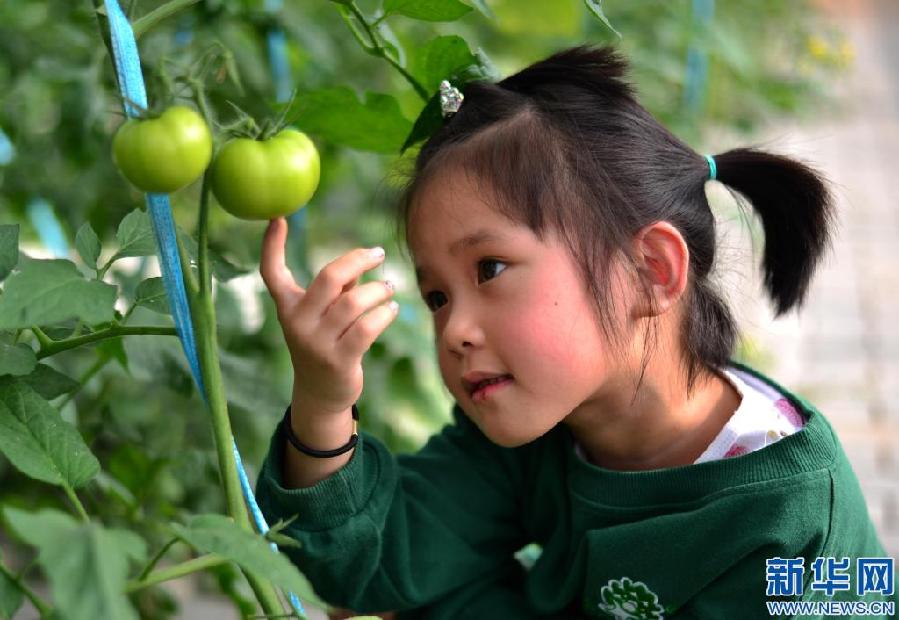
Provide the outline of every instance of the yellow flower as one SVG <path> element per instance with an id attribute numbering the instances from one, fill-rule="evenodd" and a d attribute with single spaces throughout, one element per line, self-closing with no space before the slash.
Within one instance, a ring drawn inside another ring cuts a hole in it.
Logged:
<path id="1" fill-rule="evenodd" d="M 815 35 L 811 35 L 807 41 L 807 47 L 812 56 L 818 59 L 825 59 L 829 54 L 829 47 L 826 41 L 822 37 Z"/>

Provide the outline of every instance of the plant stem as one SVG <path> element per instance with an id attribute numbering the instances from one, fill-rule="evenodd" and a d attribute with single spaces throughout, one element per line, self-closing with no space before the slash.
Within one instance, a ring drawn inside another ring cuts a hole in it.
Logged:
<path id="1" fill-rule="evenodd" d="M 140 573 L 137 579 L 139 581 L 146 579 L 151 571 L 166 552 L 176 543 L 180 540 L 177 536 L 171 539 L 157 552 Z"/>
<path id="2" fill-rule="evenodd" d="M 78 381 L 78 386 L 66 395 L 64 399 L 57 405 L 57 410 L 62 411 L 69 401 L 71 401 L 78 392 L 85 387 L 88 382 L 113 358 L 110 357 L 99 357 L 89 369 L 84 374 Z"/>
<path id="3" fill-rule="evenodd" d="M 68 485 L 64 483 L 63 488 L 76 509 L 76 510 L 81 518 L 86 523 L 90 521 L 89 517 L 82 503 L 73 489 Z"/>
<path id="4" fill-rule="evenodd" d="M 117 325 L 85 335 L 56 341 L 51 340 L 35 326 L 31 328 L 42 345 L 36 355 L 37 359 L 42 359 L 60 352 L 98 341 L 111 338 L 130 335 L 177 335 L 177 330 L 173 327 L 147 326 L 123 326 Z"/>
<path id="5" fill-rule="evenodd" d="M 50 616 L 51 611 L 51 606 L 43 600 L 25 584 L 22 576 L 17 576 L 11 573 L 6 566 L 0 563 L 0 574 L 2 574 L 24 595 L 29 599 L 42 618 Z"/>
<path id="6" fill-rule="evenodd" d="M 366 45 L 357 35 L 356 38 L 368 53 L 372 53 L 383 58 L 396 69 L 411 86 L 423 101 L 428 102 L 430 97 L 425 89 L 408 71 L 392 58 L 389 55 L 374 32 L 372 27 L 381 21 L 386 15 L 381 17 L 373 24 L 369 23 L 354 1 L 348 5 L 349 9 L 356 18 L 362 25 L 370 41 L 370 45 Z"/>
<path id="7" fill-rule="evenodd" d="M 216 554 L 207 554 L 179 564 L 152 572 L 143 579 L 135 580 L 131 581 L 126 584 L 125 592 L 130 593 L 167 581 L 179 578 L 189 574 L 217 566 L 229 561 L 225 558 Z"/>
<path id="8" fill-rule="evenodd" d="M 208 252 L 208 228 L 209 206 L 209 197 L 211 188 L 210 179 L 210 169 L 209 167 L 203 176 L 201 188 L 198 237 L 199 296 L 202 298 L 207 296 L 211 299 L 211 280 L 209 259 Z"/>
<path id="9" fill-rule="evenodd" d="M 248 531 L 254 531 L 249 519 L 242 495 L 233 448 L 234 442 L 227 407 L 227 401 L 219 362 L 216 331 L 216 316 L 212 295 L 207 243 L 208 239 L 208 195 L 211 189 L 206 174 L 201 191 L 201 204 L 198 226 L 198 265 L 201 283 L 188 298 L 191 308 L 200 367 L 212 423 L 220 474 L 229 514 L 239 526 Z M 242 569 L 257 599 L 266 615 L 284 614 L 284 608 L 273 585 L 250 571 Z"/>
<path id="10" fill-rule="evenodd" d="M 54 342 L 37 326 L 31 326 L 30 329 L 34 334 L 40 344 L 42 349 L 46 346 L 50 345 Z"/>

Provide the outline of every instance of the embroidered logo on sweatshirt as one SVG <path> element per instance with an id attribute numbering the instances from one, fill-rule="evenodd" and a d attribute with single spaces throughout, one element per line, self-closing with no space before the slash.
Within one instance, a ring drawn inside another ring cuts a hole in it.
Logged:
<path id="1" fill-rule="evenodd" d="M 664 609 L 659 603 L 657 595 L 650 590 L 643 582 L 638 581 L 634 582 L 629 577 L 623 577 L 619 580 L 611 580 L 601 589 L 600 594 L 601 601 L 598 605 L 600 611 L 614 618 L 621 620 L 664 620 Z"/>

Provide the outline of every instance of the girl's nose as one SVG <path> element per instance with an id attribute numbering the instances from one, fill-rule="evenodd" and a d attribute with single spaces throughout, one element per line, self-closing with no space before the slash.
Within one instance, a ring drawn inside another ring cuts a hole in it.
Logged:
<path id="1" fill-rule="evenodd" d="M 473 309 L 465 309 L 458 306 L 452 309 L 442 331 L 442 338 L 444 346 L 450 351 L 457 354 L 463 354 L 467 348 L 483 344 L 483 331 L 477 320 L 477 316 Z"/>

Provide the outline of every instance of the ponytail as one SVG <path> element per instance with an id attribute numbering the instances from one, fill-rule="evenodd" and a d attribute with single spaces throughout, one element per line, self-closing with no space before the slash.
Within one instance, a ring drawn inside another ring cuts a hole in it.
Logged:
<path id="1" fill-rule="evenodd" d="M 802 305 L 813 273 L 830 240 L 830 231 L 835 216 L 833 201 L 824 179 L 818 172 L 793 159 L 749 148 L 737 148 L 715 156 L 718 180 L 746 197 L 761 220 L 765 235 L 765 245 L 763 261 L 764 284 L 776 307 L 776 317 Z"/>

